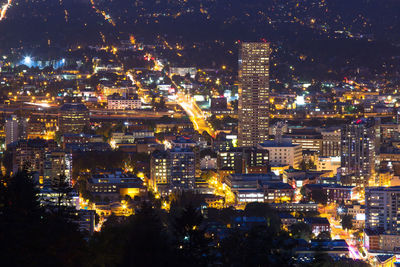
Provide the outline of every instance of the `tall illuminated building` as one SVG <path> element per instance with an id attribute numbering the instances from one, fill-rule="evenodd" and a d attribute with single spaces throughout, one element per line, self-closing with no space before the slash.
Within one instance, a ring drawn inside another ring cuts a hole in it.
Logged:
<path id="1" fill-rule="evenodd" d="M 239 52 L 239 102 L 238 111 L 239 115 L 238 134 L 238 145 L 245 147 L 254 147 L 268 139 L 269 113 L 269 60 L 270 50 L 269 43 L 261 42 L 250 42 L 246 43 L 242 43 Z"/>
<path id="2" fill-rule="evenodd" d="M 341 132 L 341 167 L 342 183 L 346 185 L 364 187 L 375 183 L 376 168 L 379 164 L 378 159 L 380 135 L 380 121 L 373 118 L 369 118 L 367 119 L 359 119 L 354 121 L 350 124 L 345 125 Z"/>
<path id="3" fill-rule="evenodd" d="M 26 137 L 27 132 L 26 134 L 28 120 L 24 118 L 19 118 L 15 115 L 10 116 L 12 117 L 6 119 L 5 126 L 6 141 L 6 145 L 8 145 L 21 139 L 27 138 Z"/>

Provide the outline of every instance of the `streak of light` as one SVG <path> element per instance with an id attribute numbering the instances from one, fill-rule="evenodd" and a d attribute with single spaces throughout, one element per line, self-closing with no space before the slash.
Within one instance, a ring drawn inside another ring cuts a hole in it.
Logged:
<path id="1" fill-rule="evenodd" d="M 7 3 L 2 6 L 0 10 L 0 21 L 4 19 L 6 17 L 6 13 L 8 9 L 11 5 L 12 4 L 12 0 L 8 0 Z"/>
<path id="2" fill-rule="evenodd" d="M 23 104 L 27 104 L 41 107 L 48 108 L 51 106 L 47 103 L 36 103 L 30 102 L 26 102 Z"/>
<path id="3" fill-rule="evenodd" d="M 97 8 L 94 2 L 94 0 L 90 0 L 91 4 L 92 4 L 92 8 L 96 11 L 96 13 L 100 14 L 104 17 L 104 21 L 105 20 L 115 27 L 116 27 L 116 24 L 115 23 L 109 14 L 108 15 L 105 11 L 98 9 L 100 8 Z"/>

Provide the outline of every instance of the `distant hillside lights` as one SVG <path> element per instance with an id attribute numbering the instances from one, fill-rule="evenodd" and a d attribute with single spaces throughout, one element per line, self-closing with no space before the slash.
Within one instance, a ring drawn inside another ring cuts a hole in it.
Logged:
<path id="1" fill-rule="evenodd" d="M 35 58 L 29 55 L 26 55 L 21 61 L 16 64 L 19 65 L 24 65 L 30 68 L 33 67 L 37 67 L 41 69 L 45 68 L 46 67 L 52 67 L 55 69 L 61 68 L 61 67 L 65 66 L 66 62 L 67 62 L 65 58 L 59 59 L 36 59 L 35 61 Z"/>

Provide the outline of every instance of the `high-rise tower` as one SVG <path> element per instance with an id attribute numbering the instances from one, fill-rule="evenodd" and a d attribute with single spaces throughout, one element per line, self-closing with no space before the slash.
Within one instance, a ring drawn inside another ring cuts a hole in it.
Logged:
<path id="1" fill-rule="evenodd" d="M 239 52 L 239 102 L 238 111 L 239 115 L 238 136 L 238 145 L 245 147 L 256 146 L 268 139 L 269 113 L 269 62 L 270 50 L 269 43 L 260 42 L 254 42 L 250 43 L 242 43 Z"/>
<path id="2" fill-rule="evenodd" d="M 379 164 L 378 160 L 380 133 L 380 119 L 369 118 L 367 119 L 359 119 L 347 125 L 346 124 L 342 130 L 341 155 L 341 167 L 342 183 L 351 186 L 359 186 L 364 187 L 375 183 L 375 172 L 376 168 Z"/>

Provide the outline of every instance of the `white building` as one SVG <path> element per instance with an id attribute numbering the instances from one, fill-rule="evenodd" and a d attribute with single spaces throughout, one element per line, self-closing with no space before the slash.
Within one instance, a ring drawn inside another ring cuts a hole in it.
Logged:
<path id="1" fill-rule="evenodd" d="M 12 117 L 7 119 L 6 122 L 5 126 L 6 138 L 6 145 L 7 145 L 14 142 L 18 140 L 18 121 L 16 116 L 14 114 Z"/>
<path id="2" fill-rule="evenodd" d="M 121 110 L 132 109 L 140 109 L 141 107 L 141 100 L 139 99 L 134 99 L 118 97 L 108 97 L 107 99 L 108 109 L 117 109 Z"/>
<path id="3" fill-rule="evenodd" d="M 341 164 L 341 159 L 338 155 L 337 157 L 318 157 L 316 162 L 315 162 L 317 169 L 317 171 L 332 171 L 335 176 L 337 173 L 337 169 L 340 168 Z"/>
<path id="4" fill-rule="evenodd" d="M 7 145 L 14 142 L 26 137 L 27 121 L 27 119 L 21 118 L 23 119 L 18 119 L 16 115 L 12 115 L 10 118 L 6 119 L 5 128 L 6 138 L 6 142 L 5 144 Z"/>
<path id="5" fill-rule="evenodd" d="M 293 143 L 285 142 L 267 141 L 257 146 L 261 149 L 269 150 L 269 161 L 271 166 L 277 166 L 288 165 L 293 167 L 298 168 L 302 160 L 302 150 L 301 145 L 291 144 Z"/>

